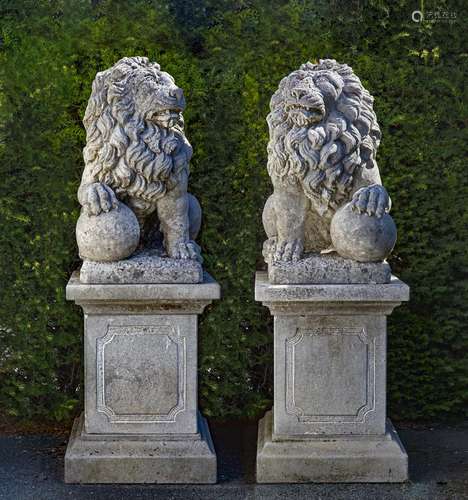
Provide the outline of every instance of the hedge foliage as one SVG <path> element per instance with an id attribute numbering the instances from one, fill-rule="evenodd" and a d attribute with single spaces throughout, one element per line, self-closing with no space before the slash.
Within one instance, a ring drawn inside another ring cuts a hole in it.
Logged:
<path id="1" fill-rule="evenodd" d="M 7 416 L 64 420 L 80 410 L 82 387 L 82 311 L 65 301 L 64 290 L 68 277 L 79 262 L 74 237 L 74 226 L 79 213 L 76 193 L 82 169 L 81 151 L 85 137 L 81 121 L 94 75 L 125 55 L 147 55 L 172 74 L 186 93 L 188 108 L 186 112 L 187 134 L 194 148 L 190 189 L 200 199 L 204 212 L 204 225 L 200 239 L 208 271 L 223 285 L 223 299 L 202 315 L 200 329 L 200 402 L 205 415 L 219 417 L 258 417 L 272 402 L 272 345 L 271 322 L 267 311 L 253 300 L 254 271 L 261 266 L 262 206 L 271 189 L 266 169 L 267 115 L 269 100 L 282 77 L 306 61 L 328 56 L 350 64 L 376 99 L 375 107 L 384 136 L 377 160 L 394 205 L 393 214 L 399 229 L 399 240 L 391 261 L 394 272 L 411 286 L 411 303 L 394 311 L 389 324 L 389 409 L 394 418 L 435 420 L 462 416 L 467 403 L 467 226 L 467 90 L 465 84 L 467 62 L 463 1 L 425 3 L 426 11 L 448 13 L 456 19 L 415 22 L 410 18 L 414 6 L 402 0 L 335 1 L 267 0 L 103 0 L 0 0 L 2 23 L 0 55 L 0 136 L 0 412 Z"/>

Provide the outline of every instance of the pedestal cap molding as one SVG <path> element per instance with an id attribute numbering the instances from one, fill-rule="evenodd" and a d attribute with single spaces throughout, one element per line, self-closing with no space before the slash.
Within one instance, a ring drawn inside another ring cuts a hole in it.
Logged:
<path id="1" fill-rule="evenodd" d="M 72 274 L 66 289 L 66 300 L 72 300 L 79 305 L 88 313 L 98 314 L 121 313 L 134 313 L 156 311 L 162 311 L 166 314 L 200 314 L 213 300 L 220 299 L 221 295 L 220 286 L 208 273 L 204 273 L 204 282 L 197 284 L 88 284 L 80 282 L 78 270 Z"/>
<path id="2" fill-rule="evenodd" d="M 274 285 L 270 283 L 266 272 L 257 272 L 255 286 L 255 300 L 270 308 L 272 314 L 284 315 L 293 314 L 310 314 L 315 315 L 328 314 L 349 315 L 361 314 L 365 315 L 374 314 L 390 314 L 392 310 L 403 302 L 409 300 L 409 287 L 396 277 L 392 276 L 391 282 L 387 284 L 366 284 L 294 285 Z"/>

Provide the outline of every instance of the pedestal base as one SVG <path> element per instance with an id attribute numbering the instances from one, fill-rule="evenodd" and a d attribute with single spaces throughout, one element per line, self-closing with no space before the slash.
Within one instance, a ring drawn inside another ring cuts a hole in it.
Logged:
<path id="1" fill-rule="evenodd" d="M 387 433 L 383 437 L 361 436 L 330 436 L 326 438 L 313 438 L 306 440 L 272 441 L 272 414 L 270 410 L 259 423 L 256 478 L 258 483 L 287 483 L 320 482 L 334 483 L 349 482 L 405 482 L 408 478 L 408 458 L 396 432 L 390 422 Z"/>
<path id="2" fill-rule="evenodd" d="M 204 418 L 199 416 L 199 434 L 189 435 L 185 438 L 181 436 L 164 436 L 134 435 L 96 436 L 83 432 L 83 415 L 75 420 L 65 457 L 65 483 L 194 483 L 209 484 L 216 483 L 217 473 L 216 457 L 208 426 Z"/>

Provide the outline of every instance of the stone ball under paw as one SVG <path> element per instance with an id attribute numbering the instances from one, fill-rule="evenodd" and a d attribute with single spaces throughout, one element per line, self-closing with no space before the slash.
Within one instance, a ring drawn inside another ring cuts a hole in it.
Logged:
<path id="1" fill-rule="evenodd" d="M 136 249 L 138 245 L 140 237 L 140 230 L 138 221 L 133 211 L 124 204 L 119 202 L 118 206 L 108 212 L 102 212 L 98 215 L 90 215 L 84 209 L 77 222 L 76 229 L 76 236 L 80 257 L 85 260 L 108 262 L 116 261 L 124 259 L 130 256 Z"/>
<path id="2" fill-rule="evenodd" d="M 391 216 L 386 213 L 380 218 L 359 213 L 351 208 L 351 204 L 349 203 L 339 209 L 332 218 L 330 232 L 333 245 L 340 256 L 362 262 L 372 262 L 385 260 L 391 252 L 396 242 L 397 232 L 395 224 Z"/>

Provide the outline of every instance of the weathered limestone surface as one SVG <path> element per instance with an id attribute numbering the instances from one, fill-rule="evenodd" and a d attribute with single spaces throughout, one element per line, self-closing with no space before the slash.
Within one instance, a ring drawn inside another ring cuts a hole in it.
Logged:
<path id="1" fill-rule="evenodd" d="M 173 77 L 162 70 L 158 64 L 143 57 L 125 57 L 110 68 L 96 74 L 83 121 L 87 132 L 86 143 L 83 153 L 85 164 L 78 196 L 83 211 L 76 227 L 79 250 L 83 259 L 102 262 L 118 261 L 129 257 L 139 245 L 146 248 L 161 247 L 171 259 L 201 260 L 199 247 L 195 242 L 201 223 L 201 208 L 195 197 L 187 192 L 190 160 L 192 155 L 192 148 L 184 133 L 184 122 L 182 114 L 186 105 L 183 90 L 176 85 Z M 169 269 L 162 273 L 166 276 L 176 270 L 170 261 L 161 261 L 158 266 L 168 265 Z M 189 283 L 194 279 L 188 275 Z"/>
<path id="2" fill-rule="evenodd" d="M 268 170 L 273 186 L 273 193 L 266 201 L 263 213 L 263 223 L 268 239 L 264 242 L 263 254 L 268 266 L 274 266 L 278 262 L 298 262 L 306 255 L 333 249 L 344 257 L 363 262 L 383 262 L 396 242 L 396 228 L 390 216 L 391 201 L 382 183 L 376 159 L 381 134 L 373 108 L 373 98 L 350 67 L 330 59 L 325 59 L 316 64 L 308 62 L 282 79 L 270 102 L 270 112 L 267 118 L 270 137 L 268 148 Z M 361 274 L 350 272 L 347 282 L 361 282 Z M 298 276 L 291 270 L 292 278 Z M 312 280 L 318 276 L 311 274 Z"/>
<path id="3" fill-rule="evenodd" d="M 345 312 L 347 306 L 352 307 L 354 302 L 362 302 L 361 306 L 365 309 L 376 307 L 384 307 L 384 310 L 392 309 L 403 301 L 409 301 L 409 287 L 395 276 L 391 277 L 390 284 L 353 284 L 352 286 L 339 284 L 326 284 L 294 285 L 283 286 L 270 284 L 266 272 L 257 272 L 255 286 L 255 300 L 259 301 L 278 310 L 291 311 L 291 307 L 298 307 L 302 304 L 304 310 L 312 311 L 317 308 L 329 307 L 330 308 L 342 307 Z"/>
<path id="4" fill-rule="evenodd" d="M 65 477 L 67 482 L 122 482 L 203 483 L 216 481 L 216 458 L 206 422 L 198 413 L 197 402 L 197 317 L 211 301 L 220 297 L 220 286 L 206 273 L 201 284 L 86 284 L 81 281 L 78 273 L 74 273 L 67 287 L 67 298 L 74 301 L 83 308 L 85 316 L 84 349 L 85 379 L 85 410 L 81 420 L 76 425 L 65 456 Z"/>
<path id="5" fill-rule="evenodd" d="M 401 302 L 409 299 L 409 287 L 393 276 L 389 284 L 278 285 L 269 283 L 266 273 L 257 273 L 255 298 L 269 308 L 274 318 L 274 411 L 260 423 L 257 457 L 257 482 L 317 482 L 402 481 L 407 479 L 407 457 L 391 425 L 386 418 L 386 318 Z"/>
<path id="6" fill-rule="evenodd" d="M 201 208 L 196 198 L 187 192 L 192 148 L 184 134 L 185 95 L 171 76 L 145 57 L 127 57 L 95 76 L 84 119 L 87 134 L 84 155 L 85 167 L 77 196 L 82 208 L 76 229 L 77 244 L 83 263 L 81 271 L 73 274 L 66 290 L 67 298 L 84 308 L 85 409 L 72 434 L 65 457 L 65 481 L 70 482 L 92 482 L 205 483 L 216 482 L 216 458 L 206 421 L 197 413 L 197 317 L 211 301 L 220 298 L 220 286 L 202 270 L 201 248 L 194 241 L 201 227 Z"/>
<path id="7" fill-rule="evenodd" d="M 140 439 L 126 435 L 101 436 L 87 434 L 83 429 L 83 416 L 76 420 L 71 435 L 65 458 L 65 482 L 72 483 L 216 483 L 216 455 L 206 420 L 200 416 L 199 425 L 199 434 L 194 437 L 175 438 L 170 435 L 142 435 Z"/>
<path id="8" fill-rule="evenodd" d="M 90 259 L 95 261 L 106 262 L 118 261 L 124 259 L 135 251 L 138 245 L 140 238 L 140 227 L 137 219 L 134 213 L 123 203 L 117 202 L 116 206 L 110 211 L 104 211 L 96 215 L 89 213 L 86 209 L 82 210 L 76 226 L 76 237 L 80 256 L 83 260 Z"/>
<path id="9" fill-rule="evenodd" d="M 272 413 L 268 412 L 259 424 L 257 463 L 257 481 L 263 483 L 342 482 L 402 482 L 407 481 L 408 457 L 395 430 L 389 421 L 385 435 L 371 437 L 351 436 L 347 437 L 335 436 L 305 440 L 274 441 L 272 434 Z"/>
<path id="10" fill-rule="evenodd" d="M 172 283 L 176 284 L 189 283 L 201 283 L 203 279 L 203 272 L 202 265 L 197 260 L 189 259 L 174 259 L 162 256 L 158 250 L 145 250 L 131 256 L 127 259 L 114 262 L 99 262 L 84 260 L 80 272 L 80 279 L 83 283 L 98 284 L 117 284 Z"/>
<path id="11" fill-rule="evenodd" d="M 272 261 L 268 267 L 268 274 L 269 282 L 273 284 L 342 284 L 389 283 L 391 278 L 391 268 L 387 262 L 374 262 L 362 263 L 349 259 L 340 256 L 335 253 L 329 254 L 314 254 L 308 255 L 296 262 Z"/>
<path id="12" fill-rule="evenodd" d="M 204 307 L 213 300 L 220 298 L 220 285 L 205 271 L 203 282 L 199 284 L 151 284 L 147 283 L 139 284 L 90 284 L 82 283 L 79 272 L 73 272 L 66 289 L 66 299 L 75 301 L 78 305 L 85 304 L 89 309 L 94 305 L 98 305 L 106 310 L 112 310 L 116 307 L 118 302 L 126 302 L 132 306 L 131 310 L 138 311 L 145 307 L 159 311 L 164 311 L 164 305 L 169 304 L 176 310 L 192 311 L 196 313 L 201 313 Z"/>
<path id="13" fill-rule="evenodd" d="M 396 242 L 397 236 L 396 226 L 391 216 L 386 212 L 379 217 L 375 216 L 371 216 L 367 213 L 360 213 L 355 210 L 353 203 L 348 203 L 340 208 L 331 219 L 330 234 L 333 248 L 343 257 L 357 261 L 366 263 L 383 261 L 391 252 Z"/>
<path id="14" fill-rule="evenodd" d="M 257 273 L 254 297 L 269 308 L 274 318 L 274 409 L 260 422 L 257 457 L 257 482 L 350 482 L 367 481 L 384 482 L 407 480 L 407 457 L 395 432 L 386 420 L 386 318 L 401 302 L 409 299 L 409 288 L 393 276 L 386 260 L 396 241 L 396 227 L 390 215 L 391 201 L 382 183 L 376 159 L 381 134 L 373 108 L 373 99 L 349 66 L 327 58 L 316 64 L 308 62 L 282 79 L 270 102 L 268 158 L 268 169 L 274 192 L 266 201 L 263 213 L 263 225 L 268 238 L 262 247 L 269 273 Z"/>

